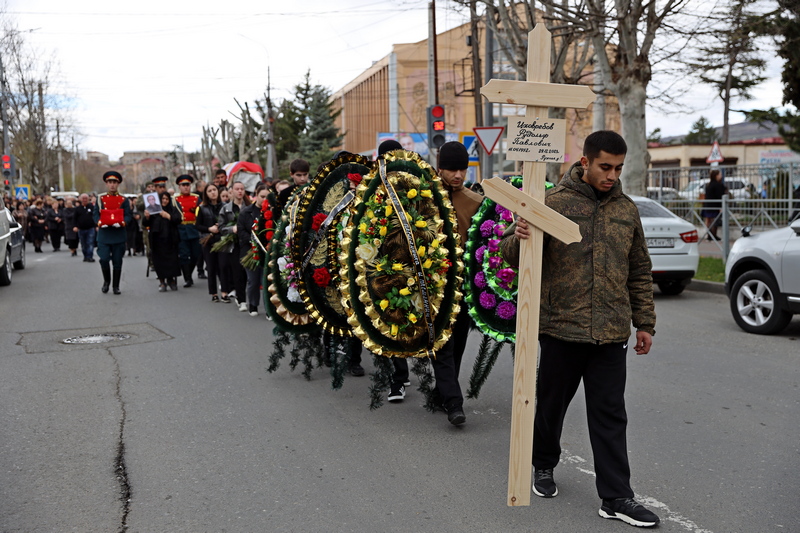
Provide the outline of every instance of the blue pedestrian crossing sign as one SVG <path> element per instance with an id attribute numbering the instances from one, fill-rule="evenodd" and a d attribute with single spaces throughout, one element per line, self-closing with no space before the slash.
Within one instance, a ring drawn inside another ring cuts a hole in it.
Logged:
<path id="1" fill-rule="evenodd" d="M 479 143 L 476 135 L 472 132 L 460 132 L 460 142 L 466 147 L 469 157 L 469 166 L 479 166 Z"/>
<path id="2" fill-rule="evenodd" d="M 16 199 L 21 200 L 30 200 L 30 185 L 15 185 L 15 193 Z"/>

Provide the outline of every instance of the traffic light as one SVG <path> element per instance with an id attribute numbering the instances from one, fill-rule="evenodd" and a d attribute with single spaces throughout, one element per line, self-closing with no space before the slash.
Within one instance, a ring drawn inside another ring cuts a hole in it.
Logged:
<path id="1" fill-rule="evenodd" d="M 439 149 L 446 141 L 445 113 L 445 109 L 443 105 L 436 104 L 428 107 L 427 112 L 428 145 L 432 149 Z"/>
<path id="2" fill-rule="evenodd" d="M 10 192 L 10 180 L 8 179 L 4 179 L 4 189 L 6 192 Z"/>
<path id="3" fill-rule="evenodd" d="M 5 178 L 9 178 L 13 173 L 13 164 L 12 157 L 7 154 L 3 154 L 1 159 L 2 161 L 2 171 Z"/>

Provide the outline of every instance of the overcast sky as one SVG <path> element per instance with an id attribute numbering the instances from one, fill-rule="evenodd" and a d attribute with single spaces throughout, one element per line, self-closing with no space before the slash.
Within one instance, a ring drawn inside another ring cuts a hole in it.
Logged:
<path id="1" fill-rule="evenodd" d="M 74 103 L 73 119 L 84 136 L 79 149 L 100 151 L 116 159 L 129 150 L 167 150 L 182 143 L 188 151 L 199 150 L 203 124 L 215 125 L 238 109 L 233 99 L 251 102 L 265 93 L 269 65 L 274 100 L 291 97 L 291 90 L 310 68 L 312 82 L 337 90 L 391 51 L 392 44 L 419 41 L 427 38 L 427 0 L 212 0 L 139 0 L 135 2 L 118 0 L 6 0 L 6 10 L 26 36 L 26 40 L 44 55 L 52 55 L 59 64 L 58 85 Z M 655 109 L 648 109 L 648 132 L 659 126 L 664 135 L 684 134 L 701 113 L 715 125 L 722 125 L 721 104 L 714 101 L 712 91 L 698 86 L 684 101 L 698 111 L 690 114 L 665 113 Z M 781 105 L 780 64 L 774 60 L 768 73 L 771 79 L 755 91 L 757 99 L 746 104 L 749 108 Z M 437 0 L 437 32 L 441 32 L 468 21 L 451 2 Z M 733 123 L 743 120 L 739 114 L 732 116 Z"/>

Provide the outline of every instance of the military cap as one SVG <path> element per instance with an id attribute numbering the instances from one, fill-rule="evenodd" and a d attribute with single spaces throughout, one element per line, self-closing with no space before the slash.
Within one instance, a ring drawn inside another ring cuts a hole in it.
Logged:
<path id="1" fill-rule="evenodd" d="M 123 180 L 122 176 L 119 172 L 115 171 L 107 171 L 103 176 L 103 181 L 105 182 L 110 178 L 115 178 L 121 183 Z"/>
<path id="2" fill-rule="evenodd" d="M 190 175 L 186 174 L 183 175 L 179 175 L 175 182 L 179 185 L 185 183 L 190 183 L 190 184 L 194 182 L 194 177 Z"/>

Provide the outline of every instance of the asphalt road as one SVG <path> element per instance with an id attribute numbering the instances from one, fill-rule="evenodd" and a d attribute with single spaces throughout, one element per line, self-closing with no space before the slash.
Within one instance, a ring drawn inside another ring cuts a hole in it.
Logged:
<path id="1" fill-rule="evenodd" d="M 153 278 L 145 278 L 144 258 L 126 258 L 121 296 L 100 294 L 100 266 L 49 251 L 30 255 L 27 270 L 15 273 L 12 286 L 0 288 L 0 532 L 260 532 L 611 532 L 631 530 L 629 525 L 600 519 L 581 391 L 569 412 L 563 437 L 564 456 L 555 473 L 560 495 L 551 501 L 533 497 L 529 508 L 506 507 L 511 378 L 511 354 L 504 350 L 479 399 L 466 401 L 467 424 L 457 429 L 443 415 L 424 412 L 419 392 L 411 390 L 404 403 L 368 410 L 369 377 L 347 377 L 342 391 L 332 391 L 325 369 L 317 369 L 309 383 L 284 363 L 273 375 L 265 372 L 272 342 L 271 323 L 236 311 L 233 305 L 212 304 L 201 286 L 160 294 Z M 630 355 L 628 377 L 629 451 L 637 497 L 662 516 L 660 530 L 672 532 L 800 532 L 796 519 L 800 497 L 800 316 L 783 334 L 767 337 L 746 334 L 733 323 L 724 295 L 688 291 L 676 298 L 656 295 L 658 322 L 654 348 L 649 356 Z M 98 345 L 65 345 L 62 339 L 93 333 L 125 333 L 130 338 Z M 465 384 L 478 338 L 472 335 L 461 380 Z"/>

